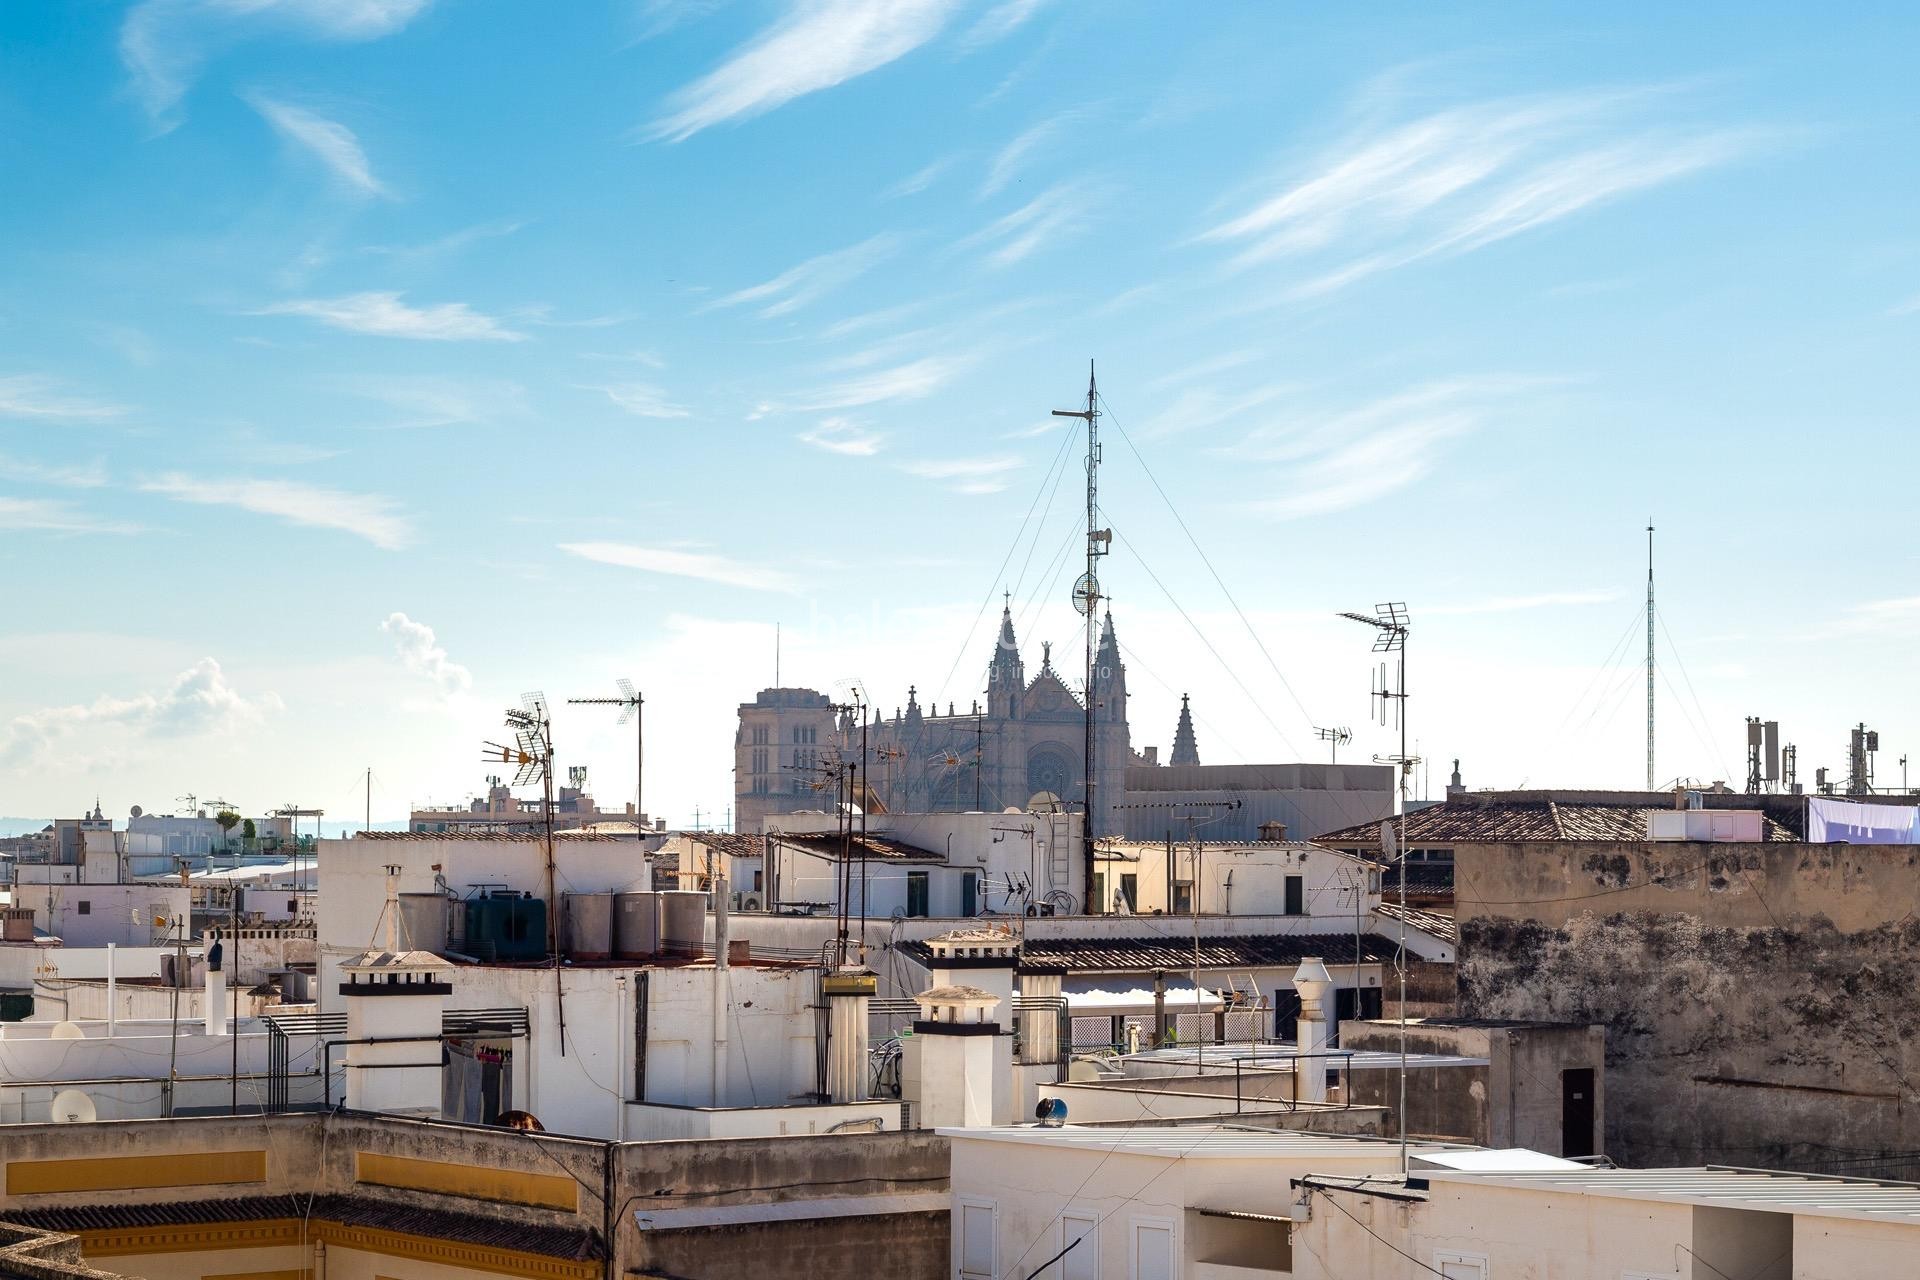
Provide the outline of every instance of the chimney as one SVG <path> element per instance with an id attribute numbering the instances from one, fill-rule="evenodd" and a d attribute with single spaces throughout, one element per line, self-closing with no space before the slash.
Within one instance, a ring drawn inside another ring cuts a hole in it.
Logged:
<path id="1" fill-rule="evenodd" d="M 1305 957 L 1292 977 L 1293 985 L 1301 1001 L 1296 1036 L 1295 1088 L 1296 1100 L 1324 1102 L 1326 1098 L 1329 1001 L 1333 988 L 1332 978 L 1321 957 Z"/>
<path id="2" fill-rule="evenodd" d="M 1049 1064 L 1059 1062 L 1060 1018 L 1064 1003 L 1061 996 L 1063 969 L 1050 967 L 1023 967 L 1019 969 L 1020 984 L 1021 1062 L 1025 1064 Z"/>
<path id="3" fill-rule="evenodd" d="M 917 1113 L 921 1127 L 984 1127 L 994 1122 L 994 1045 L 1001 1027 L 989 1019 L 1002 998 L 972 985 L 935 986 L 914 997 L 923 1015 L 913 1025 L 913 1040 L 919 1049 Z"/>
<path id="4" fill-rule="evenodd" d="M 1260 841 L 1279 843 L 1286 841 L 1287 825 L 1283 822 L 1276 820 L 1268 820 L 1260 824 L 1258 828 L 1258 837 Z"/>
<path id="5" fill-rule="evenodd" d="M 227 1034 L 227 985 L 223 962 L 224 949 L 219 930 L 215 929 L 210 932 L 205 954 L 205 1033 L 210 1036 L 221 1036 Z"/>

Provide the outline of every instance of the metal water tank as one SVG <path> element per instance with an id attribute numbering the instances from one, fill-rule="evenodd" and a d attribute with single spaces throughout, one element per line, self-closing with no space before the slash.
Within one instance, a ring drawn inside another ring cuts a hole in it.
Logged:
<path id="1" fill-rule="evenodd" d="M 566 955 L 577 960 L 605 960 L 613 954 L 615 894 L 603 893 L 567 893 L 563 895 L 563 949 Z"/>
<path id="2" fill-rule="evenodd" d="M 447 949 L 451 915 L 451 900 L 442 892 L 415 892 L 398 894 L 402 948 L 426 951 L 441 955 Z"/>
<path id="3" fill-rule="evenodd" d="M 659 929 L 657 894 L 651 891 L 632 891 L 615 894 L 614 925 L 614 941 L 615 955 L 622 960 L 648 960 L 658 951 Z"/>
<path id="4" fill-rule="evenodd" d="M 673 957 L 699 956 L 703 951 L 706 916 L 709 896 L 706 892 L 689 890 L 665 890 L 657 893 L 659 904 L 659 950 L 662 955 Z"/>

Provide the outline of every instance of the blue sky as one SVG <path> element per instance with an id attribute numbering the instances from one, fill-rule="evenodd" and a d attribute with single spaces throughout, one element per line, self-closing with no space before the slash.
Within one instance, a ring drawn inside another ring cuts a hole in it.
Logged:
<path id="1" fill-rule="evenodd" d="M 0 22 L 0 552 L 11 607 L 0 625 L 0 813 L 35 815 L 219 793 L 251 809 L 292 801 L 353 813 L 369 766 L 377 820 L 478 783 L 477 743 L 523 689 L 577 697 L 629 675 L 649 694 L 649 806 L 679 824 L 726 808 L 734 704 L 771 680 L 776 621 L 787 683 L 864 683 L 889 710 L 913 683 L 964 706 L 980 687 L 998 592 L 1013 589 L 1023 640 L 1078 652 L 1070 587 L 1079 466 L 1050 408 L 1073 404 L 1096 357 L 1110 413 L 1103 504 L 1120 537 L 1103 575 L 1130 658 L 1136 746 L 1169 740 L 1181 690 L 1193 692 L 1204 760 L 1317 757 L 1313 725 L 1357 725 L 1357 754 L 1389 745 L 1368 727 L 1366 637 L 1330 613 L 1401 597 L 1414 609 L 1414 735 L 1476 785 L 1633 785 L 1643 772 L 1637 634 L 1648 516 L 1662 529 L 1661 777 L 1740 777 L 1743 715 L 1777 716 L 1811 768 L 1840 764 L 1848 724 L 1877 721 L 1891 782 L 1920 702 L 1901 678 L 1920 608 L 1904 523 L 1920 310 L 1910 10 L 1773 6 L 1461 6 L 1317 12 L 1297 6 L 943 2 L 466 4 L 427 0 L 141 0 L 138 4 L 8 5 Z M 610 801 L 629 777 L 627 735 L 584 710 L 560 718 L 561 762 L 589 764 Z"/>

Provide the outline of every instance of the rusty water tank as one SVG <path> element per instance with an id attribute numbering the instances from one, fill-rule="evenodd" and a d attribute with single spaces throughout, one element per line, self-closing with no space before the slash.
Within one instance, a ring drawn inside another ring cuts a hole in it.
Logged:
<path id="1" fill-rule="evenodd" d="M 577 960 L 605 960 L 614 954 L 614 928 L 615 894 L 608 892 L 563 894 L 563 954 Z"/>
<path id="2" fill-rule="evenodd" d="M 621 960 L 644 960 L 652 958 L 659 948 L 658 894 L 651 891 L 630 891 L 615 894 L 613 918 L 614 953 Z"/>

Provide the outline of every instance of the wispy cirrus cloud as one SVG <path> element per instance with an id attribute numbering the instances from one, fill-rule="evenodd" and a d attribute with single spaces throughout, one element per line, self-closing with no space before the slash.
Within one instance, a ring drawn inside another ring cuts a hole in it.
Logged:
<path id="1" fill-rule="evenodd" d="M 1005 38 L 1026 24 L 1039 12 L 1046 0 L 1003 0 L 990 8 L 961 39 L 961 47 L 970 50 L 980 48 Z"/>
<path id="2" fill-rule="evenodd" d="M 388 194 L 373 174 L 369 160 L 356 135 L 345 126 L 300 107 L 256 95 L 246 95 L 246 100 L 280 136 L 311 154 L 341 183 L 361 194 L 378 196 Z"/>
<path id="3" fill-rule="evenodd" d="M 1024 260 L 1050 242 L 1081 227 L 1094 202 L 1093 193 L 1078 184 L 1061 184 L 961 240 L 956 247 L 962 250 L 987 249 L 986 260 L 992 266 L 1004 268 Z"/>
<path id="4" fill-rule="evenodd" d="M 876 455 L 880 450 L 884 438 L 844 418 L 830 417 L 797 436 L 798 441 L 819 449 L 844 456 L 866 457 Z"/>
<path id="5" fill-rule="evenodd" d="M 1249 503 L 1247 509 L 1281 519 L 1323 515 L 1372 502 L 1420 481 L 1437 465 L 1446 444 L 1481 429 L 1501 402 L 1523 390 L 1547 385 L 1539 378 L 1479 377 L 1435 381 L 1349 409 L 1320 413 L 1303 413 L 1254 429 L 1239 442 L 1216 451 L 1240 463 L 1266 463 L 1285 467 L 1286 490 L 1280 497 Z"/>
<path id="6" fill-rule="evenodd" d="M 398 417 L 380 425 L 391 428 L 432 428 L 486 423 L 527 412 L 526 391 L 519 383 L 493 378 L 452 378 L 434 375 L 383 374 L 352 377 L 343 383 L 344 389 L 393 408 Z"/>
<path id="7" fill-rule="evenodd" d="M 933 356 L 918 359 L 840 381 L 803 395 L 789 403 L 772 407 L 808 412 L 857 407 L 885 402 L 923 398 L 944 386 L 972 361 L 964 356 Z"/>
<path id="8" fill-rule="evenodd" d="M 403 28 L 428 7 L 432 0 L 141 0 L 129 9 L 121 25 L 118 48 L 132 95 L 162 132 L 176 126 L 178 106 L 208 59 L 255 35 L 280 34 L 325 41 L 352 42 L 380 39 Z"/>
<path id="9" fill-rule="evenodd" d="M 126 411 L 121 406 L 64 392 L 50 379 L 36 375 L 0 375 L 0 417 L 77 421 L 98 420 L 118 417 Z"/>
<path id="10" fill-rule="evenodd" d="M 1235 268 L 1290 259 L 1306 264 L 1311 273 L 1288 295 L 1296 297 L 1330 293 L 1372 275 L 1427 259 L 1466 254 L 1592 208 L 1735 160 L 1756 149 L 1764 137 L 1756 130 L 1685 126 L 1647 119 L 1643 108 L 1660 93 L 1647 91 L 1573 93 L 1489 102 L 1445 111 L 1354 137 L 1267 183 L 1279 190 L 1203 233 L 1200 240 L 1235 246 Z"/>
<path id="11" fill-rule="evenodd" d="M 103 695 L 90 703 L 47 708 L 14 717 L 0 737 L 0 760 L 16 767 L 48 762 L 63 739 L 110 730 L 162 739 L 186 738 L 209 733 L 232 734 L 256 724 L 285 705 L 275 692 L 246 697 L 232 686 L 219 662 L 208 656 L 179 674 L 163 689 L 120 698 Z"/>
<path id="12" fill-rule="evenodd" d="M 561 543 L 559 549 L 571 555 L 598 563 L 666 576 L 686 578 L 751 590 L 787 593 L 797 592 L 800 584 L 792 575 L 759 563 L 744 561 L 711 552 L 691 550 L 681 547 L 657 547 L 614 542 Z"/>
<path id="13" fill-rule="evenodd" d="M 139 525 L 105 519 L 77 509 L 67 503 L 49 499 L 29 498 L 25 499 L 0 496 L 0 530 L 7 530 L 75 534 L 128 534 L 142 531 Z"/>
<path id="14" fill-rule="evenodd" d="M 924 191 L 931 186 L 957 163 L 957 157 L 949 156 L 935 160 L 880 192 L 879 200 L 888 200 L 901 198 Z"/>
<path id="15" fill-rule="evenodd" d="M 35 483 L 70 488 L 99 488 L 107 485 L 107 475 L 104 465 L 97 460 L 84 466 L 48 464 L 0 453 L 0 476 Z"/>
<path id="16" fill-rule="evenodd" d="M 381 622 L 380 630 L 392 638 L 396 653 L 405 669 L 429 680 L 449 697 L 466 692 L 472 685 L 471 671 L 451 661 L 445 648 L 440 644 L 432 627 L 411 619 L 405 612 L 394 612 Z"/>
<path id="17" fill-rule="evenodd" d="M 392 499 L 380 495 L 362 494 L 283 480 L 255 478 L 211 479 L 169 472 L 139 484 L 140 490 L 179 502 L 202 505 L 229 506 L 303 526 L 335 530 L 358 536 L 378 547 L 390 550 L 402 548 L 413 540 L 414 527 Z"/>
<path id="18" fill-rule="evenodd" d="M 966 458 L 925 459 L 900 463 L 900 469 L 910 475 L 942 483 L 954 492 L 966 495 L 983 495 L 1001 491 L 1008 486 L 1007 475 L 1023 466 L 1022 460 L 1013 454 Z"/>
<path id="19" fill-rule="evenodd" d="M 884 232 L 858 244 L 812 257 L 764 282 L 724 296 L 708 305 L 708 309 L 755 304 L 760 318 L 774 318 L 789 314 L 836 290 L 893 256 L 901 247 L 902 237 Z"/>
<path id="20" fill-rule="evenodd" d="M 328 299 L 302 299 L 269 305 L 249 313 L 256 315 L 290 315 L 307 317 L 334 328 L 368 335 L 430 341 L 522 341 L 526 335 L 507 328 L 496 318 L 474 311 L 464 302 L 436 304 L 418 308 L 407 305 L 399 292 L 371 291 Z"/>
<path id="21" fill-rule="evenodd" d="M 691 416 L 691 410 L 671 401 L 663 390 L 648 383 L 631 381 L 622 383 L 585 388 L 600 391 L 618 408 L 632 416 L 660 420 L 680 419 Z"/>
<path id="22" fill-rule="evenodd" d="M 1044 120 L 1022 131 L 1002 147 L 989 162 L 985 178 L 976 198 L 985 199 L 997 194 L 1017 179 L 1035 155 L 1043 150 L 1064 131 L 1089 117 L 1093 111 L 1084 108 L 1055 113 Z"/>
<path id="23" fill-rule="evenodd" d="M 669 96 L 666 111 L 645 132 L 652 139 L 678 142 L 714 125 L 751 118 L 775 109 L 795 99 L 852 80 L 906 55 L 937 36 L 962 5 L 956 0 L 793 0 L 783 17 L 714 70 Z"/>
<path id="24" fill-rule="evenodd" d="M 1249 416 L 1264 409 L 1293 389 L 1290 384 L 1270 384 L 1235 392 L 1220 391 L 1212 387 L 1191 387 L 1179 393 L 1170 405 L 1146 421 L 1141 428 L 1141 435 L 1151 438 L 1205 430 L 1241 422 Z"/>

